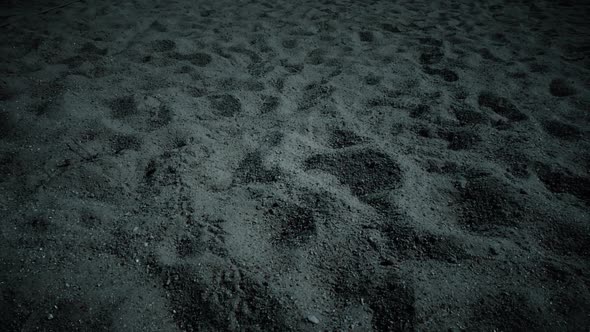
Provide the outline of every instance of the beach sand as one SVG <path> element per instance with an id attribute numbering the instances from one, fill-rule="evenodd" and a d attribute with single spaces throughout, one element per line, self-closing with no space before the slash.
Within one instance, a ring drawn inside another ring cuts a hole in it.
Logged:
<path id="1" fill-rule="evenodd" d="M 0 10 L 0 326 L 7 331 L 588 331 L 590 317 L 590 6 L 570 1 L 363 1 L 359 0 L 195 1 L 141 1 L 83 0 L 50 11 L 68 1 L 3 1 Z"/>

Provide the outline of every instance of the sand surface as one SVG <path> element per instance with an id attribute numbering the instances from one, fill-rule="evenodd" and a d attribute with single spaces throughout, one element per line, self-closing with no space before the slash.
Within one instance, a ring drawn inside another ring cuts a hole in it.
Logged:
<path id="1" fill-rule="evenodd" d="M 65 1 L 2 1 L 0 11 L 0 327 L 10 331 L 589 331 L 590 315 L 590 7 L 570 1 L 384 1 L 338 0 L 316 1 L 86 0 L 38 14 Z"/>

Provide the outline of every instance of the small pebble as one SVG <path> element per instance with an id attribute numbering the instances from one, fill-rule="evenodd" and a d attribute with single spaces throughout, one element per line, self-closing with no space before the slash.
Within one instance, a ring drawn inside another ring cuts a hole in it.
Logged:
<path id="1" fill-rule="evenodd" d="M 48 314 L 47 319 L 50 320 L 54 319 L 54 316 L 52 314 Z"/>
<path id="2" fill-rule="evenodd" d="M 498 250 L 494 247 L 490 247 L 489 250 L 490 254 L 494 255 L 498 255 L 499 254 Z"/>
<path id="3" fill-rule="evenodd" d="M 316 316 L 312 315 L 308 315 L 307 318 L 308 321 L 314 324 L 319 324 L 319 320 Z"/>

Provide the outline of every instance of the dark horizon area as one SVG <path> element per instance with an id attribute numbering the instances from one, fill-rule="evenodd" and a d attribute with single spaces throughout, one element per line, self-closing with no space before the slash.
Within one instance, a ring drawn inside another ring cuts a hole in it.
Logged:
<path id="1" fill-rule="evenodd" d="M 0 6 L 0 331 L 20 331 L 590 331 L 590 2 L 569 1 L 258 0 L 1 1 Z"/>

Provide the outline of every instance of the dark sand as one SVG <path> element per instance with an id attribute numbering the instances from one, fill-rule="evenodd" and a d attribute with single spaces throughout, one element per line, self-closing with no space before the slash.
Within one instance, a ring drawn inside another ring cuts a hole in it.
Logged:
<path id="1" fill-rule="evenodd" d="M 588 331 L 590 324 L 590 7 L 570 1 L 286 1 L 111 1 L 85 0 L 41 14 L 35 14 L 68 1 L 1 1 L 0 117 L 0 331 L 232 331 Z"/>

